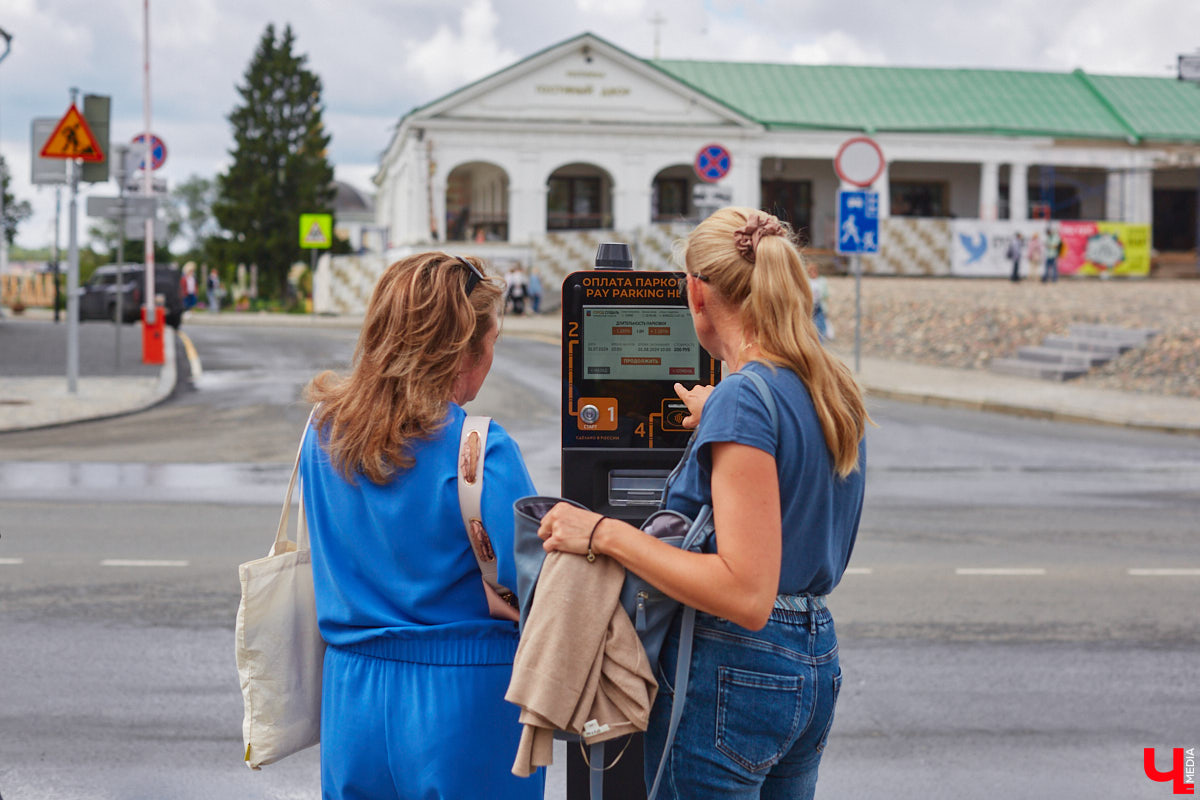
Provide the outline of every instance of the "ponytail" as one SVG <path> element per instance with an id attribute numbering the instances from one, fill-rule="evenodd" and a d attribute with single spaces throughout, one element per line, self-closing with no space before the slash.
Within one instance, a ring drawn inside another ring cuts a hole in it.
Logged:
<path id="1" fill-rule="evenodd" d="M 757 341 L 763 361 L 784 365 L 798 375 L 808 389 L 837 473 L 844 477 L 857 469 L 859 448 L 868 419 L 861 390 L 847 367 L 821 344 L 812 316 L 813 297 L 802 257 L 785 225 L 773 217 L 751 209 L 726 207 L 703 221 L 688 238 L 685 248 L 685 261 L 693 272 L 704 274 L 717 291 L 738 308 L 741 318 Z"/>

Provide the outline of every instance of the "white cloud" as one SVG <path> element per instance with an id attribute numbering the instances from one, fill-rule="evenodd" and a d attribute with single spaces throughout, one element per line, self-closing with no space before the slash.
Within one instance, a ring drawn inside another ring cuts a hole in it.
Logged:
<path id="1" fill-rule="evenodd" d="M 499 19 L 489 0 L 472 0 L 463 11 L 457 31 L 446 25 L 440 25 L 431 36 L 413 49 L 406 61 L 406 65 L 421 77 L 436 95 L 445 93 L 463 84 L 487 75 L 517 60 L 518 56 L 510 50 L 500 45 L 495 36 Z"/>

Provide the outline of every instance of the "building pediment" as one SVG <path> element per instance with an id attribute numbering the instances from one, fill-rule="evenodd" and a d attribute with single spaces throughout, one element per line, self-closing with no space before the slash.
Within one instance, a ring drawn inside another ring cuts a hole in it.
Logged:
<path id="1" fill-rule="evenodd" d="M 759 124 L 656 67 L 592 35 L 585 34 L 541 52 L 413 112 L 410 119 L 449 121 L 488 121 L 702 127 L 723 126 L 757 128 Z"/>

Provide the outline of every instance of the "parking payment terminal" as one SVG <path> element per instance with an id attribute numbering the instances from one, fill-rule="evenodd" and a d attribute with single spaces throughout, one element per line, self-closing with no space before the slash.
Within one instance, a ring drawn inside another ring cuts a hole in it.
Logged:
<path id="1" fill-rule="evenodd" d="M 683 273 L 633 270 L 627 244 L 600 244 L 595 269 L 570 274 L 562 287 L 562 495 L 605 515 L 640 524 L 659 505 L 666 477 L 679 460 L 692 432 L 681 425 L 689 411 L 673 390 L 675 385 L 715 384 L 719 379 L 719 363 L 698 343 L 683 290 Z"/>
<path id="2" fill-rule="evenodd" d="M 698 342 L 688 308 L 683 273 L 633 270 L 627 244 L 600 244 L 594 269 L 569 274 L 562 286 L 562 419 L 561 495 L 605 515 L 639 525 L 660 505 L 667 477 L 682 456 L 691 432 L 681 424 L 689 412 L 674 391 L 674 385 L 717 384 L 721 366 Z M 645 797 L 642 734 L 605 743 L 607 767 L 621 754 L 620 759 L 603 773 L 604 800 L 634 800 Z M 568 747 L 567 800 L 588 800 L 590 770 L 576 746 Z"/>

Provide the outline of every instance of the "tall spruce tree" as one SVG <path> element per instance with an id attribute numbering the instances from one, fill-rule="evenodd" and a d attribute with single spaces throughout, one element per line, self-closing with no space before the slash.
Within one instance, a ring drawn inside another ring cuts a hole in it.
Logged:
<path id="1" fill-rule="evenodd" d="M 300 213 L 331 213 L 333 170 L 325 154 L 331 137 L 325 133 L 322 122 L 321 81 L 317 75 L 306 68 L 307 56 L 293 53 L 295 38 L 289 24 L 277 40 L 274 25 L 268 24 L 238 90 L 243 102 L 228 116 L 234 132 L 233 165 L 218 178 L 218 198 L 212 208 L 217 221 L 229 234 L 230 255 L 240 262 L 259 265 L 260 292 L 285 297 L 289 266 L 302 258 L 298 232 Z"/>
<path id="2" fill-rule="evenodd" d="M 22 200 L 18 202 L 10 191 L 10 177 L 5 159 L 0 155 L 0 192 L 2 192 L 2 203 L 3 213 L 0 219 L 0 235 L 4 235 L 9 245 L 13 244 L 18 226 L 32 215 L 32 209 L 28 201 Z"/>

